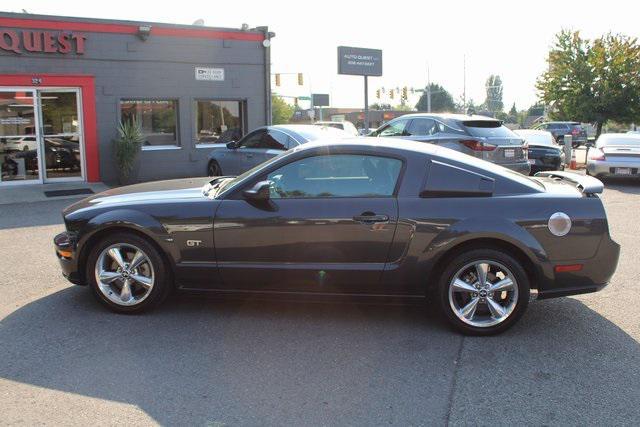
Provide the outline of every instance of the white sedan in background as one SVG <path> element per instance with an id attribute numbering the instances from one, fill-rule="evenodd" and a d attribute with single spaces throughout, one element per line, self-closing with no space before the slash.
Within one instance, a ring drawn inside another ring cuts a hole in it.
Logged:
<path id="1" fill-rule="evenodd" d="M 590 148 L 587 154 L 586 174 L 598 177 L 621 176 L 637 176 L 640 169 L 640 134 L 623 133 L 613 133 L 609 134 L 602 134 L 597 140 L 594 147 Z"/>

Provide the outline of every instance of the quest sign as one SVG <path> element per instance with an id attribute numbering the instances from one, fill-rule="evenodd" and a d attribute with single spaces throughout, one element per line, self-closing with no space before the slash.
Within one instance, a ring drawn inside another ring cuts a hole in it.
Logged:
<path id="1" fill-rule="evenodd" d="M 341 46 L 338 46 L 338 74 L 356 75 L 365 76 L 382 76 L 382 50 Z"/>
<path id="2" fill-rule="evenodd" d="M 54 53 L 65 54 L 74 53 L 79 55 L 84 54 L 86 37 L 84 34 L 69 32 L 55 32 L 47 31 L 27 30 L 15 31 L 17 30 L 0 29 L 0 49 L 18 54 L 30 52 L 37 53 Z"/>

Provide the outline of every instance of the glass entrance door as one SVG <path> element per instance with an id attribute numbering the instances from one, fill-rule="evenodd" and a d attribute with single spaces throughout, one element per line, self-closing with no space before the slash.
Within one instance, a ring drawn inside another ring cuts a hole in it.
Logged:
<path id="1" fill-rule="evenodd" d="M 79 91 L 75 89 L 45 89 L 37 91 L 40 123 L 40 141 L 42 172 L 42 179 L 46 182 L 69 180 L 76 180 L 83 177 L 83 157 L 81 139 L 81 128 L 79 110 Z"/>
<path id="2" fill-rule="evenodd" d="M 26 89 L 24 90 L 0 90 L 0 183 L 11 182 L 40 182 L 39 168 L 38 119 L 36 112 L 36 104 L 35 91 Z"/>
<path id="3" fill-rule="evenodd" d="M 84 160 L 82 127 L 80 111 L 80 90 L 73 88 L 41 89 L 29 87 L 27 88 L 0 88 L 0 184 L 26 182 L 47 182 L 81 180 L 84 178 Z"/>

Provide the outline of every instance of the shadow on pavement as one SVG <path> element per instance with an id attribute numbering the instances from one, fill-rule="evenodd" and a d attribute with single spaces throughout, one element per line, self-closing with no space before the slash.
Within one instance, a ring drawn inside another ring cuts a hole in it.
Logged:
<path id="1" fill-rule="evenodd" d="M 380 306 L 347 304 L 309 304 L 256 301 L 219 301 L 180 297 L 145 315 L 118 315 L 108 312 L 95 302 L 88 289 L 71 287 L 33 302 L 7 316 L 0 325 L 0 378 L 41 387 L 136 405 L 161 424 L 204 425 L 219 423 L 234 425 L 290 424 L 299 425 L 340 424 L 356 420 L 366 420 L 375 424 L 392 422 L 406 424 L 427 418 L 441 423 L 445 420 L 454 365 L 461 341 L 437 316 L 425 316 L 423 307 Z M 110 423 L 119 422 L 116 413 Z"/>
<path id="2" fill-rule="evenodd" d="M 41 226 L 59 224 L 63 223 L 61 212 L 66 207 L 82 199 L 78 198 L 76 199 L 54 199 L 47 201 L 28 203 L 4 204 L 0 204 L 0 217 L 2 220 L 0 223 L 0 230 L 27 227 Z"/>
<path id="3" fill-rule="evenodd" d="M 97 304 L 87 289 L 71 287 L 35 301 L 14 312 L 0 322 L 0 377 L 21 383 L 135 405 L 161 424 L 395 424 L 454 424 L 525 423 L 532 424 L 621 423 L 638 418 L 640 345 L 622 330 L 574 298 L 535 303 L 517 326 L 501 336 L 486 338 L 464 338 L 450 331 L 437 315 L 424 315 L 424 307 L 284 303 L 246 300 L 228 301 L 179 298 L 150 313 L 138 316 L 114 315 Z M 461 361 L 455 362 L 462 345 Z"/>
<path id="4" fill-rule="evenodd" d="M 633 194 L 640 194 L 640 179 L 636 178 L 611 177 L 609 178 L 600 179 L 602 180 L 605 186 L 605 191 L 608 189 L 616 190 L 624 193 Z"/>

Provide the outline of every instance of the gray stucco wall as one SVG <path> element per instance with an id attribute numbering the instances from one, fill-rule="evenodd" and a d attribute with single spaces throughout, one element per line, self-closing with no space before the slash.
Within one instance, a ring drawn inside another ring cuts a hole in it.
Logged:
<path id="1" fill-rule="evenodd" d="M 96 33 L 82 31 L 86 36 L 84 55 L 43 53 L 24 53 L 20 55 L 0 50 L 0 74 L 25 73 L 86 74 L 95 76 L 97 125 L 101 179 L 106 182 L 115 181 L 117 176 L 113 158 L 112 140 L 116 135 L 116 128 L 120 115 L 120 100 L 128 98 L 169 98 L 178 100 L 178 134 L 180 150 L 142 151 L 139 180 L 148 180 L 205 175 L 206 161 L 210 149 L 195 147 L 195 99 L 229 99 L 246 101 L 245 131 L 266 124 L 265 109 L 265 88 L 264 49 L 259 41 L 249 41 L 151 36 L 144 42 L 134 35 L 126 34 Z M 225 80 L 221 82 L 207 81 L 195 81 L 195 66 L 225 68 Z M 14 18 L 20 15 L 0 14 Z M 95 21 L 73 19 L 80 22 Z M 47 19 L 56 19 L 51 17 L 35 17 Z M 12 28 L 20 31 L 26 28 Z"/>

